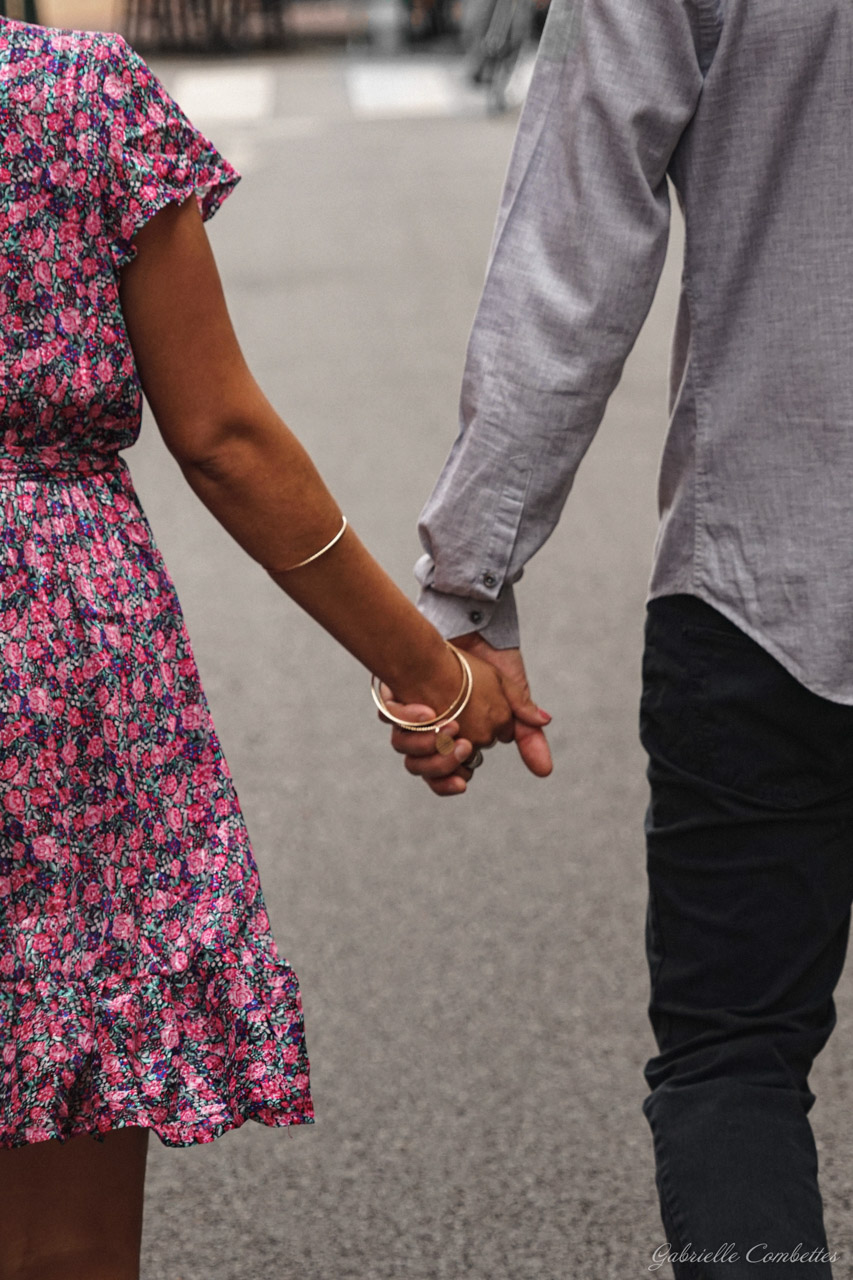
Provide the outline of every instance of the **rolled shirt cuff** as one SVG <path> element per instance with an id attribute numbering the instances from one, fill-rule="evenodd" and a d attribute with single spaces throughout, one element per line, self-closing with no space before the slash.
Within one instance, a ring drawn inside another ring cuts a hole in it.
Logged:
<path id="1" fill-rule="evenodd" d="M 477 631 L 495 648 L 502 649 L 519 647 L 519 627 L 513 587 L 507 584 L 496 601 L 486 601 L 443 593 L 429 587 L 422 589 L 418 601 L 418 608 L 446 639 Z"/>

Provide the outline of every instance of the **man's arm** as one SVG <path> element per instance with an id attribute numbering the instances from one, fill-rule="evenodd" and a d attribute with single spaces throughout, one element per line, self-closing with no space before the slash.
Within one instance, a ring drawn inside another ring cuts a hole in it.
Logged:
<path id="1" fill-rule="evenodd" d="M 531 699 L 520 651 L 513 585 L 556 525 L 581 460 L 592 439 L 651 304 L 665 257 L 670 215 L 667 175 L 670 159 L 694 113 L 721 30 L 718 0 L 552 0 L 500 207 L 486 281 L 469 344 L 461 397 L 459 434 L 418 527 L 425 552 L 415 569 L 423 590 L 418 605 L 443 634 L 498 668 L 515 717 L 515 739 L 526 766 L 539 777 L 552 771 L 544 729 L 550 718 Z M 440 757 L 430 754 L 432 743 L 397 732 L 392 743 L 438 794 L 448 794 L 454 779 L 440 776 Z"/>
<path id="2" fill-rule="evenodd" d="M 461 397 L 460 432 L 419 524 L 424 553 L 416 569 L 423 589 L 419 606 L 447 637 L 477 631 L 496 648 L 516 647 L 519 636 L 511 585 L 553 530 L 573 481 L 650 306 L 665 257 L 670 215 L 666 175 L 670 159 L 696 108 L 716 31 L 716 0 L 553 0 L 503 194 L 486 282 L 469 345 Z"/>

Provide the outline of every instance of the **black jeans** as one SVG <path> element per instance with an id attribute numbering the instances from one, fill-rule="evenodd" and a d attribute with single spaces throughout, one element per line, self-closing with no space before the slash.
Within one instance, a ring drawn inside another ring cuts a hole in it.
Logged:
<path id="1" fill-rule="evenodd" d="M 647 952 L 651 979 L 650 1016 L 660 1052 L 645 1067 L 650 1092 L 643 1105 L 653 1133 L 662 1217 L 673 1270 L 678 1280 L 828 1280 L 832 1273 L 817 1177 L 817 1154 L 807 1115 L 815 1099 L 808 1086 L 809 1070 L 836 1023 L 833 993 L 844 963 L 853 895 L 853 707 L 832 703 L 808 691 L 765 651 L 709 606 L 691 596 L 672 596 L 650 603 L 647 624 L 640 736 L 649 755 Z"/>

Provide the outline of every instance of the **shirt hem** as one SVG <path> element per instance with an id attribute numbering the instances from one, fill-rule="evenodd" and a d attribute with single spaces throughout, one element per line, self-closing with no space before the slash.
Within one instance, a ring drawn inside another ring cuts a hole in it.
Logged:
<path id="1" fill-rule="evenodd" d="M 800 684 L 810 692 L 826 700 L 840 705 L 853 706 L 853 690 L 848 694 L 844 694 L 835 689 L 830 689 L 820 681 L 810 677 L 802 664 L 790 656 L 769 636 L 753 624 L 732 605 L 717 598 L 708 590 L 692 585 L 688 587 L 654 589 L 649 592 L 646 602 L 675 595 L 688 595 L 696 597 L 717 611 L 769 654 Z"/>

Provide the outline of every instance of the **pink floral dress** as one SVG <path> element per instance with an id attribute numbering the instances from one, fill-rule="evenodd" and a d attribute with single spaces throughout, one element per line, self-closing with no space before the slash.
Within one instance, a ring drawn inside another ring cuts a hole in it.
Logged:
<path id="1" fill-rule="evenodd" d="M 119 302 L 119 270 L 134 257 L 134 235 L 160 208 L 196 194 L 205 218 L 213 214 L 239 176 L 193 128 L 139 58 L 117 36 L 51 31 L 0 18 L 0 811 L 0 1147 L 133 1125 L 153 1129 L 168 1146 L 204 1142 L 248 1119 L 277 1126 L 312 1120 L 299 990 L 292 970 L 276 953 L 243 818 L 207 707 L 174 589 L 119 453 L 138 439 L 142 397 Z"/>

